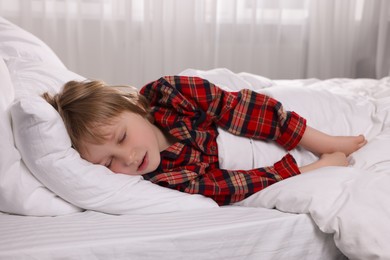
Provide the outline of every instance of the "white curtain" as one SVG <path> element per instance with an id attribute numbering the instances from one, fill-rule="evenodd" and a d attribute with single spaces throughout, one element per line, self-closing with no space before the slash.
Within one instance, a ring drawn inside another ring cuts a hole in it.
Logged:
<path id="1" fill-rule="evenodd" d="M 289 79 L 314 77 L 322 79 L 334 77 L 363 77 L 380 78 L 390 74 L 390 0 L 0 0 L 0 15 L 38 36 L 50 46 L 70 69 L 90 78 L 101 79 L 113 84 L 131 84 L 138 87 L 163 75 L 176 74 L 187 68 L 193 68 L 205 70 L 220 67 L 225 67 L 235 72 L 247 71 L 274 79 Z"/>

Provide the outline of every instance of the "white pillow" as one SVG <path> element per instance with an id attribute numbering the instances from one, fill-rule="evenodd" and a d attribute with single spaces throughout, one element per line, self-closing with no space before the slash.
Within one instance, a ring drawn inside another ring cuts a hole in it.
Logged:
<path id="1" fill-rule="evenodd" d="M 232 91 L 237 91 L 243 89 L 250 89 L 255 90 L 270 87 L 274 85 L 273 81 L 265 77 L 244 72 L 237 74 L 225 68 L 217 68 L 210 70 L 205 70 L 187 69 L 181 72 L 179 75 L 186 76 L 200 77 L 206 79 L 224 89 Z"/>
<path id="2" fill-rule="evenodd" d="M 275 85 L 276 84 L 275 81 L 272 80 L 263 76 L 258 75 L 246 72 L 241 72 L 237 74 L 240 78 L 244 80 L 250 84 L 252 89 L 257 90 L 259 89 L 271 87 Z"/>
<path id="3" fill-rule="evenodd" d="M 9 213 L 25 215 L 47 216 L 67 214 L 80 211 L 78 208 L 68 203 L 50 191 L 34 177 L 26 167 L 20 156 L 19 151 L 15 148 L 10 119 L 9 107 L 14 98 L 14 91 L 7 67 L 2 58 L 0 56 L 0 94 L 0 122 L 0 134 L 1 138 L 0 147 L 0 211 Z"/>
<path id="4" fill-rule="evenodd" d="M 67 82 L 71 80 L 85 80 L 85 78 L 65 68 L 54 66 L 49 62 L 38 61 L 29 59 L 19 58 L 8 58 L 6 61 L 15 90 L 15 98 L 28 97 L 32 95 L 39 95 L 47 91 L 51 93 L 55 93 Z"/>
<path id="5" fill-rule="evenodd" d="M 20 58 L 32 60 L 45 62 L 57 67 L 66 68 L 61 61 L 53 51 L 43 42 L 35 36 L 28 32 L 22 29 L 16 25 L 1 17 L 0 18 L 0 54 L 4 59 L 15 58 Z"/>
<path id="6" fill-rule="evenodd" d="M 81 80 L 85 78 L 68 70 L 50 48 L 38 38 L 0 17 L 0 54 L 6 61 L 14 87 L 16 99 L 23 99 L 14 104 L 13 119 L 15 139 L 19 140 L 18 148 L 23 155 L 23 159 L 36 177 L 57 194 L 83 208 L 98 210 L 111 213 L 150 212 L 162 212 L 203 207 L 217 207 L 216 203 L 209 199 L 199 196 L 193 196 L 159 187 L 136 177 L 114 175 L 103 167 L 93 166 L 79 158 L 77 153 L 70 148 L 70 144 L 62 121 L 52 107 L 37 95 L 47 91 L 53 93 L 57 92 L 64 83 L 70 80 Z M 41 185 L 30 173 L 23 164 L 18 154 L 20 164 L 19 168 L 24 169 L 23 178 L 29 181 L 18 181 L 28 187 L 20 188 L 15 188 L 7 182 L 1 182 L 4 186 L 2 199 L 10 201 L 13 195 L 15 199 L 15 208 L 2 208 L 7 212 L 31 215 L 56 215 L 74 212 L 80 210 L 61 199 Z M 29 189 L 34 191 L 34 196 L 28 194 Z M 45 127 L 49 128 L 47 132 L 41 132 Z M 45 192 L 47 196 L 37 196 Z M 2 170 L 1 174 L 10 172 Z M 65 157 L 58 158 L 58 154 Z"/>
<path id="7" fill-rule="evenodd" d="M 131 176 L 113 173 L 104 166 L 94 165 L 80 158 L 79 154 L 71 147 L 71 143 L 62 120 L 57 111 L 42 98 L 38 96 L 24 97 L 12 105 L 11 110 L 14 129 L 15 143 L 28 167 L 36 177 L 47 187 L 63 198 L 75 205 L 82 208 L 115 214 L 144 213 L 157 213 L 204 208 L 218 207 L 214 201 L 200 195 L 192 195 L 161 187 L 150 182 L 143 180 L 141 176 Z"/>

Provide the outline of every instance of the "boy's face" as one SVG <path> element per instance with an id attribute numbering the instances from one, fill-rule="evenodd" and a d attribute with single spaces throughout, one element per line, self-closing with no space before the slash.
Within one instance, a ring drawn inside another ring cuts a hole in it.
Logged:
<path id="1" fill-rule="evenodd" d="M 147 120 L 137 114 L 125 111 L 116 118 L 113 119 L 112 123 L 101 127 L 100 130 L 108 137 L 103 144 L 99 144 L 88 142 L 82 142 L 80 154 L 85 159 L 95 164 L 99 164 L 107 167 L 116 173 L 132 175 L 142 175 L 156 170 L 160 163 L 160 145 L 162 141 L 161 131 Z"/>

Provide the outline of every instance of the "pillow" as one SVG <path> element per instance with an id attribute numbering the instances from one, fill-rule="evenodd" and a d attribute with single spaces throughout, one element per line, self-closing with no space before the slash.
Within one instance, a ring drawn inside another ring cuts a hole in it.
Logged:
<path id="1" fill-rule="evenodd" d="M 192 195 L 161 187 L 145 180 L 140 176 L 131 176 L 120 174 L 115 174 L 105 167 L 100 165 L 94 165 L 82 159 L 76 151 L 71 148 L 71 143 L 62 120 L 56 110 L 42 98 L 38 96 L 23 97 L 12 105 L 11 112 L 16 146 L 19 150 L 25 163 L 34 175 L 38 179 L 48 188 L 64 199 L 81 208 L 115 214 L 144 213 L 157 213 L 204 208 L 218 207 L 214 201 L 200 195 Z"/>
<path id="2" fill-rule="evenodd" d="M 28 97 L 32 95 L 39 95 L 47 91 L 51 93 L 55 93 L 67 82 L 71 80 L 85 80 L 85 78 L 65 68 L 54 66 L 49 62 L 39 61 L 21 58 L 8 58 L 6 61 L 15 90 L 15 98 Z"/>
<path id="3" fill-rule="evenodd" d="M 44 62 L 60 68 L 66 68 L 61 61 L 57 56 L 46 44 L 36 37 L 30 33 L 22 29 L 16 25 L 1 17 L 0 18 L 0 54 L 4 59 L 15 58 L 20 58 Z"/>
<path id="4" fill-rule="evenodd" d="M 68 203 L 50 191 L 33 176 L 26 167 L 18 151 L 15 147 L 11 126 L 9 107 L 14 98 L 14 91 L 7 67 L 2 58 L 0 58 L 0 92 L 3 93 L 0 97 L 0 130 L 0 135 L 2 139 L 0 143 L 0 211 L 15 214 L 27 215 L 44 216 L 62 215 L 80 211 L 80 209 Z"/>
<path id="5" fill-rule="evenodd" d="M 272 80 L 263 76 L 257 75 L 251 73 L 245 72 L 240 72 L 242 73 L 238 73 L 238 76 L 250 84 L 252 89 L 256 90 L 258 89 L 267 88 L 275 85 L 275 82 Z"/>
<path id="6" fill-rule="evenodd" d="M 2 190 L 6 196 L 1 199 L 10 201 L 14 196 L 25 207 L 20 209 L 17 202 L 14 209 L 2 208 L 7 212 L 31 215 L 57 215 L 79 211 L 80 209 L 66 202 L 54 194 L 58 194 L 70 202 L 83 208 L 98 210 L 110 213 L 151 212 L 162 212 L 203 207 L 217 207 L 216 203 L 211 200 L 198 195 L 194 196 L 159 187 L 136 177 L 122 176 L 113 174 L 103 167 L 93 166 L 82 160 L 74 150 L 70 149 L 70 143 L 66 132 L 58 113 L 38 95 L 46 91 L 53 93 L 57 92 L 64 83 L 70 80 L 81 80 L 85 78 L 68 70 L 50 48 L 39 39 L 6 20 L 0 17 L 0 54 L 6 61 L 15 91 L 15 98 L 21 101 L 13 104 L 13 128 L 15 135 L 15 141 L 23 158 L 22 162 L 18 152 L 20 166 L 24 171 L 23 178 L 30 181 L 24 181 L 24 188 L 14 188 L 7 182 L 0 182 L 11 189 Z M 22 192 L 29 190 L 34 190 L 35 197 Z M 40 184 L 35 177 L 53 191 L 53 193 Z M 25 162 L 34 175 L 30 174 L 23 162 Z M 61 206 L 57 203 L 63 204 L 60 211 L 55 208 Z M 40 192 L 48 195 L 39 197 Z M 50 201 L 50 196 L 55 198 Z"/>
<path id="7" fill-rule="evenodd" d="M 243 72 L 239 74 L 236 74 L 229 70 L 225 68 L 219 68 L 215 69 L 209 70 L 204 70 L 188 69 L 183 71 L 178 75 L 189 76 L 193 76 L 200 77 L 206 79 L 224 89 L 232 91 L 237 91 L 243 89 L 251 89 L 253 90 L 265 88 L 272 86 L 274 84 L 272 80 L 261 76 Z"/>

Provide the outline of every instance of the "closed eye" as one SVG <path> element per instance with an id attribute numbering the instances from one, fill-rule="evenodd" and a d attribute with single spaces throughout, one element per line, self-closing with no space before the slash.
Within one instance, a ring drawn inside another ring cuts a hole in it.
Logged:
<path id="1" fill-rule="evenodd" d="M 127 135 L 126 131 L 118 142 L 120 144 L 124 142 L 127 136 Z"/>

